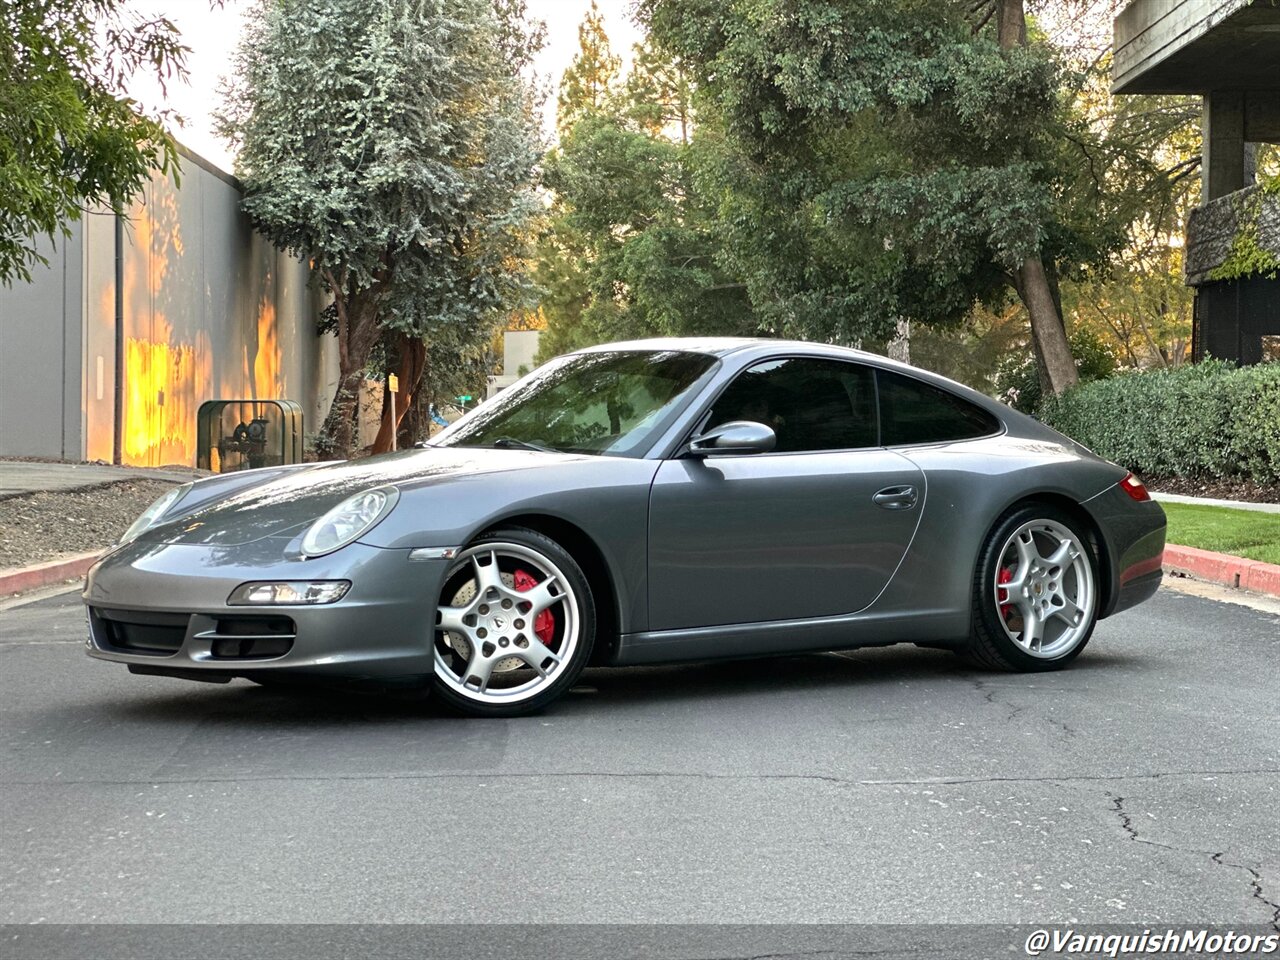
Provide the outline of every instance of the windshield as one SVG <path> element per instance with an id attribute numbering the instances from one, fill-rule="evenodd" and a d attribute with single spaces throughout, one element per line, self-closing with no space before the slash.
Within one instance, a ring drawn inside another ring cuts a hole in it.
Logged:
<path id="1" fill-rule="evenodd" d="M 602 352 L 571 355 L 543 366 L 528 380 L 500 395 L 432 441 L 442 446 L 477 446 L 512 447 L 638 458 L 647 450 L 697 382 L 717 361 L 709 355 L 672 351 Z"/>

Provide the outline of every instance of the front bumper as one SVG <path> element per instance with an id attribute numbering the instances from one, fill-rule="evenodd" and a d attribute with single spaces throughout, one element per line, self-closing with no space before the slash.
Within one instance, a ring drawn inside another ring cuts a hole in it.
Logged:
<path id="1" fill-rule="evenodd" d="M 284 560 L 282 540 L 267 539 L 235 548 L 184 544 L 133 542 L 103 557 L 89 570 L 83 595 L 88 619 L 87 653 L 92 657 L 131 665 L 140 672 L 221 679 L 283 673 L 335 678 L 378 679 L 430 675 L 433 671 L 432 642 L 437 602 L 448 559 L 409 560 L 409 550 L 385 549 L 354 543 L 328 556 L 307 560 Z M 228 606 L 227 600 L 234 588 L 248 581 L 349 579 L 353 586 L 339 602 L 321 605 Z M 265 643 L 240 642 L 259 634 L 268 635 Z"/>

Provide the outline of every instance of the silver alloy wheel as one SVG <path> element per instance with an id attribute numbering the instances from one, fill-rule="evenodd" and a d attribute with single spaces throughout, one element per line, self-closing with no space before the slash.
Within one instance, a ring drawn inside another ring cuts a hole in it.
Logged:
<path id="1" fill-rule="evenodd" d="M 471 595 L 469 601 L 457 606 L 441 603 L 437 611 L 434 648 L 436 676 L 457 693 L 473 701 L 490 704 L 513 704 L 532 698 L 555 681 L 578 647 L 581 631 L 577 597 L 569 579 L 553 561 L 535 549 L 513 542 L 482 543 L 461 553 L 444 579 L 456 588 L 444 591 L 451 597 Z M 555 633 L 549 646 L 536 636 L 535 623 L 540 613 L 553 612 Z M 527 590 L 516 589 L 510 568 L 522 569 L 538 582 Z"/>
<path id="2" fill-rule="evenodd" d="M 1070 529 L 1053 520 L 1037 519 L 1023 524 L 1008 538 L 999 556 L 994 587 L 997 615 L 1007 634 L 1022 651 L 1036 658 L 1053 659 L 1070 652 L 1086 638 L 1092 625 L 1096 600 L 1093 572 L 1085 546 Z"/>

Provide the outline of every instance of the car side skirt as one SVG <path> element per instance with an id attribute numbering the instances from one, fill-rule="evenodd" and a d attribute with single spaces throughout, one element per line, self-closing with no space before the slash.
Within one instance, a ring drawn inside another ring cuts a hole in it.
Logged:
<path id="1" fill-rule="evenodd" d="M 655 631 L 621 635 L 612 666 L 808 653 L 911 642 L 961 647 L 969 631 L 969 611 L 927 610 L 904 615 L 900 613 L 870 613 L 811 619 L 776 621 L 665 631 Z"/>

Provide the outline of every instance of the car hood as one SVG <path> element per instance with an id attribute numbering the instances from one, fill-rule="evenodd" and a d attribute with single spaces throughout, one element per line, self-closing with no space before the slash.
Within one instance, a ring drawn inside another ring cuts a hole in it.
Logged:
<path id="1" fill-rule="evenodd" d="M 234 546 L 268 537 L 294 538 L 330 509 L 357 492 L 390 484 L 403 491 L 436 484 L 473 482 L 493 473 L 537 469 L 591 458 L 578 455 L 472 447 L 424 447 L 359 460 L 330 464 L 293 472 L 207 504 L 145 532 L 139 539 L 152 542 Z"/>

